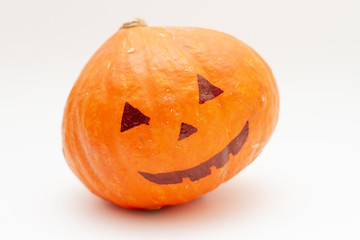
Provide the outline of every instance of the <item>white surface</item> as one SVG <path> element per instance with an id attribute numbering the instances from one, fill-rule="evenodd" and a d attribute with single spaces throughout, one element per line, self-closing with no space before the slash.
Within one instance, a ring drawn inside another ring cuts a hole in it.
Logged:
<path id="1" fill-rule="evenodd" d="M 231 239 L 355 239 L 360 239 L 360 152 L 359 148 L 360 122 L 360 4 L 358 0 L 328 1 L 313 0 L 297 1 L 280 0 L 268 1 L 140 1 L 7 1 L 1 0 L 0 7 L 0 188 L 0 239 Z M 151 25 L 176 25 L 206 27 L 226 32 L 243 40 L 257 50 L 271 66 L 277 79 L 281 96 L 280 120 L 272 139 L 258 159 L 240 174 L 211 193 L 191 203 L 154 212 L 133 211 L 119 208 L 95 197 L 77 180 L 67 167 L 61 151 L 61 125 L 63 108 L 68 94 L 83 66 L 97 48 L 125 22 L 134 17 L 142 17 Z"/>

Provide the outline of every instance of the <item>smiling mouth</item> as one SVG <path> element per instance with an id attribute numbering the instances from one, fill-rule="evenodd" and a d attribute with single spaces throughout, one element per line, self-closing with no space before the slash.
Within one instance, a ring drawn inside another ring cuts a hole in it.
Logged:
<path id="1" fill-rule="evenodd" d="M 211 174 L 211 170 L 210 167 L 214 166 L 218 169 L 224 166 L 228 162 L 230 153 L 234 156 L 238 154 L 246 141 L 249 133 L 249 122 L 247 121 L 239 134 L 221 151 L 212 157 L 208 160 L 194 167 L 188 169 L 182 170 L 155 174 L 143 172 L 138 171 L 143 177 L 151 182 L 158 184 L 177 184 L 183 182 L 183 178 L 189 178 L 193 182 L 205 177 Z"/>

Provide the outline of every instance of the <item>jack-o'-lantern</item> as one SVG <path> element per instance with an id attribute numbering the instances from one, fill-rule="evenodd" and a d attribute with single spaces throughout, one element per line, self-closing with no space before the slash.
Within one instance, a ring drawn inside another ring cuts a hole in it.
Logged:
<path id="1" fill-rule="evenodd" d="M 123 25 L 95 54 L 86 65 L 74 86 L 66 104 L 62 128 L 64 156 L 71 169 L 87 188 L 100 197 L 127 208 L 151 209 L 188 202 L 212 190 L 235 175 L 254 160 L 269 139 L 277 122 L 278 114 L 278 93 L 274 78 L 269 67 L 255 51 L 239 40 L 229 35 L 212 30 L 188 27 L 149 27 L 139 19 Z"/>

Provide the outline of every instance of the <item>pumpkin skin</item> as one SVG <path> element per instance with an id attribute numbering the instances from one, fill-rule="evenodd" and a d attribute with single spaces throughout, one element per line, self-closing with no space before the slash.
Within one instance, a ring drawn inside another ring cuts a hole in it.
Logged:
<path id="1" fill-rule="evenodd" d="M 66 161 L 73 172 L 89 190 L 98 196 L 126 208 L 156 209 L 163 206 L 184 203 L 203 195 L 231 178 L 248 165 L 257 157 L 270 137 L 277 123 L 279 98 L 275 80 L 269 67 L 257 53 L 243 42 L 227 34 L 212 30 L 189 27 L 150 27 L 140 25 L 121 29 L 105 42 L 84 67 L 69 96 L 65 108 L 62 127 L 63 151 Z M 179 172 L 194 168 L 195 174 L 197 167 L 222 151 L 226 161 L 220 166 L 207 166 L 211 171 L 198 179 L 182 178 L 177 183 L 163 180 L 151 181 L 149 176 L 159 176 L 163 173 Z M 236 154 L 227 150 L 229 145 L 241 132 L 242 136 L 241 148 Z M 212 88 L 205 88 L 205 92 L 199 91 L 203 82 Z"/>

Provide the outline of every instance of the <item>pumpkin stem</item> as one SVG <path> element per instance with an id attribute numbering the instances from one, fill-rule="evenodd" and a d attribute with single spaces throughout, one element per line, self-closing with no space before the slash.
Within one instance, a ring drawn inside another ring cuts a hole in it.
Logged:
<path id="1" fill-rule="evenodd" d="M 132 21 L 126 22 L 122 25 L 120 29 L 125 28 L 129 28 L 139 26 L 147 26 L 146 22 L 143 19 L 137 18 L 133 19 Z"/>

